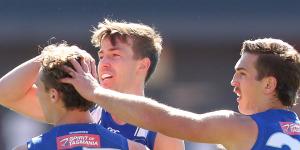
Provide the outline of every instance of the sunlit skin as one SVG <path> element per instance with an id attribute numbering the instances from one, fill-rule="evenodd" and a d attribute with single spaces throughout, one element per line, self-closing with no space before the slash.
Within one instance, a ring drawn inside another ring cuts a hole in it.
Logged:
<path id="1" fill-rule="evenodd" d="M 299 148 L 297 139 L 294 139 L 284 133 L 280 132 L 280 127 L 276 126 L 279 130 L 270 128 L 269 134 L 263 131 L 283 119 L 289 121 L 298 121 L 297 116 L 291 117 L 286 115 L 292 115 L 292 112 L 284 111 L 289 107 L 284 105 L 278 97 L 277 89 L 281 80 L 276 73 L 269 72 L 262 69 L 269 69 L 271 66 L 266 62 L 272 54 L 268 55 L 263 55 L 259 52 L 244 49 L 240 58 L 235 67 L 235 72 L 231 84 L 237 96 L 238 108 L 241 114 L 230 110 L 221 110 L 202 114 L 198 114 L 174 108 L 160 103 L 150 98 L 139 96 L 121 93 L 102 88 L 92 76 L 84 72 L 79 63 L 73 64 L 78 72 L 71 78 L 63 81 L 71 84 L 86 98 L 100 105 L 112 114 L 130 123 L 150 130 L 159 132 L 172 137 L 183 139 L 190 141 L 205 143 L 217 143 L 221 144 L 228 149 L 235 150 L 265 149 L 265 147 L 279 147 L 273 143 L 266 142 L 269 141 L 274 142 L 274 135 L 278 140 L 287 139 L 282 141 L 285 146 Z M 273 111 L 284 116 L 278 116 L 277 120 L 268 120 L 264 121 L 269 112 L 267 110 Z M 85 91 L 91 91 L 89 94 Z M 258 138 L 263 139 L 262 142 Z M 256 144 L 257 140 L 260 143 Z"/>
<path id="2" fill-rule="evenodd" d="M 40 104 L 46 120 L 48 124 L 49 123 L 56 125 L 64 124 L 77 123 L 91 123 L 93 122 L 89 112 L 87 111 L 82 111 L 78 109 L 69 110 L 65 107 L 62 99 L 61 98 L 61 94 L 63 93 L 59 93 L 56 89 L 52 88 L 48 90 L 45 89 L 45 85 L 41 79 L 42 74 L 40 71 L 38 79 L 35 84 L 37 85 L 36 94 L 37 98 Z"/>
<path id="3" fill-rule="evenodd" d="M 258 57 L 257 55 L 246 53 L 244 53 L 236 64 L 235 69 L 236 71 L 230 84 L 234 87 L 234 93 L 236 93 L 238 97 L 237 99 L 239 112 L 246 115 L 252 115 L 252 114 L 264 111 L 269 107 L 272 108 L 279 108 L 276 106 L 282 106 L 274 103 L 280 103 L 280 101 L 276 98 L 274 89 L 269 89 L 268 86 L 274 82 L 269 80 L 276 80 L 275 78 L 271 77 L 266 77 L 261 80 L 257 80 L 257 71 L 255 67 L 256 61 Z M 271 86 L 275 88 L 277 86 Z M 274 106 L 271 105 L 274 104 Z"/>
<path id="4" fill-rule="evenodd" d="M 40 79 L 41 73 L 39 73 L 39 75 L 38 79 L 35 83 L 37 87 L 36 91 L 36 95 L 41 105 L 43 113 L 44 113 L 46 121 L 49 122 L 53 123 L 53 120 L 51 116 L 51 113 L 54 108 L 54 107 L 50 101 L 49 95 L 50 94 L 45 91 L 45 87 L 43 83 Z"/>
<path id="5" fill-rule="evenodd" d="M 128 37 L 127 42 L 120 41 L 119 39 L 116 39 L 116 44 L 113 46 L 109 38 L 104 38 L 102 41 L 100 50 L 98 52 L 99 59 L 98 70 L 100 84 L 103 88 L 115 90 L 124 93 L 144 96 L 145 81 L 146 75 L 151 63 L 149 58 L 139 58 L 137 59 L 132 48 L 133 44 L 132 39 Z M 184 149 L 183 144 L 181 140 L 171 138 L 166 136 L 162 134 L 157 134 L 154 146 L 154 150 L 160 150 L 168 148 L 176 150 L 180 150 Z M 120 125 L 126 124 L 126 122 L 112 115 L 113 120 Z"/>
<path id="6" fill-rule="evenodd" d="M 117 45 L 113 46 L 108 38 L 103 38 L 101 48 L 98 52 L 99 59 L 98 70 L 100 84 L 105 88 L 111 89 L 122 92 L 127 93 L 142 95 L 143 94 L 144 80 L 144 75 L 139 73 L 138 70 L 140 59 L 134 59 L 134 53 L 132 49 L 132 41 L 128 39 L 128 43 L 124 43 L 117 39 L 115 44 Z"/>

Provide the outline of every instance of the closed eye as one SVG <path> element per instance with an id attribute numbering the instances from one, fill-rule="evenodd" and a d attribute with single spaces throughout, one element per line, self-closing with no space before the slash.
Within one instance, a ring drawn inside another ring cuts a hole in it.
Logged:
<path id="1" fill-rule="evenodd" d="M 246 75 L 247 73 L 245 68 L 237 68 L 236 71 L 237 74 L 242 75 Z"/>
<path id="2" fill-rule="evenodd" d="M 246 75 L 246 73 L 244 72 L 239 72 L 240 75 Z"/>
<path id="3" fill-rule="evenodd" d="M 112 56 L 115 57 L 120 57 L 121 55 L 117 53 L 113 53 Z"/>

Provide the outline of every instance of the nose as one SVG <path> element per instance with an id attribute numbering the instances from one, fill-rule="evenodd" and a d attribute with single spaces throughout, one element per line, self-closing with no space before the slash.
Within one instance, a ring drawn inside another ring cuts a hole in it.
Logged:
<path id="1" fill-rule="evenodd" d="M 99 64 L 98 64 L 100 68 L 102 68 L 109 67 L 111 63 L 110 60 L 111 59 L 107 57 L 103 57 L 99 60 Z"/>
<path id="2" fill-rule="evenodd" d="M 235 73 L 233 76 L 233 77 L 231 81 L 231 86 L 235 86 L 233 87 L 239 86 L 239 83 L 237 74 Z"/>
<path id="3" fill-rule="evenodd" d="M 111 69 L 111 60 L 110 62 L 109 58 L 103 57 L 103 58 L 99 60 L 98 65 L 98 70 L 97 70 L 99 77 L 103 71 L 106 71 Z M 100 78 L 99 79 L 100 81 Z"/>

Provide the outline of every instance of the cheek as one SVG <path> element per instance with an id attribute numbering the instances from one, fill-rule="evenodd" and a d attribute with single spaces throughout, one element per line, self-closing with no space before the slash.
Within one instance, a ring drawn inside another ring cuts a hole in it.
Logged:
<path id="1" fill-rule="evenodd" d="M 126 78 L 126 80 L 133 78 L 136 76 L 136 71 L 134 67 L 133 66 L 125 65 L 127 66 L 123 66 L 120 71 L 124 78 Z"/>

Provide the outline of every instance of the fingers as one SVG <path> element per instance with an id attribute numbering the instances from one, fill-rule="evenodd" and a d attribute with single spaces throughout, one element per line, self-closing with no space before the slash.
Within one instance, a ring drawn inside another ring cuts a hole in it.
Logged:
<path id="1" fill-rule="evenodd" d="M 84 72 L 90 73 L 90 61 L 83 58 L 82 60 L 81 58 L 81 66 Z"/>
<path id="2" fill-rule="evenodd" d="M 90 73 L 94 78 L 98 79 L 96 65 L 95 61 L 91 56 L 89 57 L 81 57 L 80 63 L 76 60 L 75 59 L 71 59 L 70 61 L 74 68 L 73 70 L 71 67 L 65 66 L 64 69 L 70 76 L 75 77 L 76 73 L 82 74 L 86 73 Z"/>
<path id="3" fill-rule="evenodd" d="M 97 72 L 96 68 L 95 59 L 87 52 L 83 50 L 80 51 L 82 51 L 81 60 L 81 65 L 84 72 L 87 72 L 92 74 L 94 78 L 95 77 L 96 78 L 97 76 Z"/>
<path id="4" fill-rule="evenodd" d="M 94 78 L 98 79 L 97 70 L 96 63 L 94 59 L 89 55 L 88 56 L 90 57 L 85 57 L 81 59 L 84 59 L 84 62 L 82 62 L 82 67 L 85 72 L 91 73 Z"/>
<path id="5" fill-rule="evenodd" d="M 72 81 L 74 80 L 71 78 L 65 78 L 58 80 L 63 83 L 70 84 L 74 83 Z"/>
<path id="6" fill-rule="evenodd" d="M 75 77 L 75 69 L 74 71 L 71 67 L 65 66 L 63 66 L 63 70 L 69 74 L 72 78 Z"/>
<path id="7" fill-rule="evenodd" d="M 73 82 L 72 81 L 74 80 L 72 80 L 75 76 L 76 75 L 74 70 L 72 68 L 67 66 L 63 66 L 63 70 L 68 73 L 71 77 L 72 78 L 65 77 L 67 78 L 60 79 L 59 81 L 63 83 L 72 84 Z"/>
<path id="8" fill-rule="evenodd" d="M 74 68 L 77 73 L 83 73 L 84 72 L 82 67 L 79 63 L 79 61 L 78 63 L 75 59 L 71 59 L 70 61 Z M 74 71 L 73 68 L 72 70 Z"/>
<path id="9" fill-rule="evenodd" d="M 92 76 L 98 80 L 98 73 L 97 72 L 95 60 L 93 59 L 91 62 L 91 72 Z"/>

